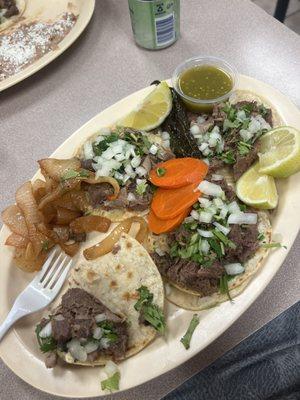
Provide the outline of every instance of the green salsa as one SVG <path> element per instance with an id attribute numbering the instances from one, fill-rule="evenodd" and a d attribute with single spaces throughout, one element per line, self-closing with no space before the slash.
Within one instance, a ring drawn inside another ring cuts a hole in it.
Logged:
<path id="1" fill-rule="evenodd" d="M 216 99 L 230 92 L 233 87 L 233 82 L 231 76 L 223 70 L 217 67 L 210 65 L 202 65 L 193 67 L 181 73 L 178 83 L 181 91 L 186 95 L 197 100 L 211 100 Z M 200 110 L 206 105 L 198 105 L 195 103 L 186 100 L 186 105 L 190 108 L 196 110 Z"/>

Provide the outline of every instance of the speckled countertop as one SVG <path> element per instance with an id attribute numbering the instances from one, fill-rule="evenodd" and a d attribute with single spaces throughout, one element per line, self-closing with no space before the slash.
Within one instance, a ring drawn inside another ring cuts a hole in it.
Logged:
<path id="1" fill-rule="evenodd" d="M 283 92 L 300 106 L 300 37 L 278 22 L 248 0 L 182 0 L 181 39 L 170 48 L 157 52 L 149 51 L 136 47 L 133 41 L 126 0 L 97 0 L 95 13 L 89 27 L 77 42 L 58 59 L 30 78 L 0 94 L 0 210 L 13 201 L 15 189 L 25 180 L 32 176 L 36 169 L 35 161 L 51 154 L 68 136 L 97 113 L 118 100 L 158 79 L 170 77 L 175 65 L 194 55 L 207 54 L 223 57 L 235 65 L 240 72 L 267 82 Z M 300 269 L 297 264 L 300 257 L 300 241 L 298 237 L 281 269 L 262 295 L 233 326 L 202 352 L 180 367 L 140 387 L 112 396 L 119 399 L 143 400 L 158 399 L 213 361 L 278 314 L 299 300 Z M 5 367 L 0 360 L 0 399 L 37 400 L 51 400 L 52 396 L 39 392 L 23 382 Z"/>

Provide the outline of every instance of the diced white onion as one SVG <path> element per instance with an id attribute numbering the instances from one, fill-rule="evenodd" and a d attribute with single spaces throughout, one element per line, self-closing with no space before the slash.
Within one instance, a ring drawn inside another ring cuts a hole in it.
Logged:
<path id="1" fill-rule="evenodd" d="M 199 229 L 197 229 L 197 233 L 198 232 L 200 236 L 207 238 L 213 237 L 214 236 L 212 232 L 210 231 Z"/>
<path id="2" fill-rule="evenodd" d="M 158 149 L 158 147 L 157 146 L 153 144 L 153 146 L 152 144 L 149 150 L 150 153 L 154 155 L 157 153 Z"/>
<path id="3" fill-rule="evenodd" d="M 161 136 L 163 140 L 169 140 L 170 138 L 170 136 L 168 132 L 164 131 L 165 132 L 162 132 Z"/>
<path id="4" fill-rule="evenodd" d="M 206 163 L 208 165 L 210 165 L 210 163 L 209 159 L 206 158 L 201 160 Z"/>
<path id="5" fill-rule="evenodd" d="M 166 296 L 170 295 L 172 291 L 171 285 L 167 283 L 166 282 L 164 286 L 165 288 L 165 292 Z"/>
<path id="6" fill-rule="evenodd" d="M 97 180 L 99 177 L 110 176 L 110 174 L 111 170 L 108 168 L 100 168 L 102 169 L 98 169 L 95 176 Z"/>
<path id="7" fill-rule="evenodd" d="M 202 207 L 206 208 L 210 206 L 211 205 L 211 201 L 210 200 L 206 198 L 200 197 L 198 200 L 198 201 Z"/>
<path id="8" fill-rule="evenodd" d="M 88 341 L 90 342 L 86 343 L 84 347 L 87 353 L 88 354 L 89 354 L 97 350 L 99 346 L 99 344 L 97 342 L 93 341 Z"/>
<path id="9" fill-rule="evenodd" d="M 231 214 L 228 219 L 228 224 L 239 224 L 237 225 L 246 224 L 256 224 L 257 222 L 257 214 L 255 213 L 248 213 L 238 212 L 240 213 Z"/>
<path id="10" fill-rule="evenodd" d="M 111 160 L 114 156 L 115 154 L 112 148 L 110 147 L 106 149 L 101 155 L 101 157 L 107 160 Z"/>
<path id="11" fill-rule="evenodd" d="M 188 217 L 186 217 L 184 221 L 184 223 L 193 223 L 194 221 L 194 219 L 190 216 Z"/>
<path id="12" fill-rule="evenodd" d="M 91 159 L 94 157 L 93 146 L 92 148 L 92 143 L 88 142 L 87 141 L 84 145 L 84 155 L 85 159 Z"/>
<path id="13" fill-rule="evenodd" d="M 220 198 L 214 198 L 213 202 L 216 207 L 221 209 L 224 203 L 223 202 Z"/>
<path id="14" fill-rule="evenodd" d="M 253 137 L 253 133 L 252 133 L 247 130 L 243 129 L 242 128 L 239 132 L 240 135 L 244 141 L 248 141 L 249 140 Z"/>
<path id="15" fill-rule="evenodd" d="M 125 174 L 123 178 L 123 183 L 125 183 L 132 177 L 130 175 L 126 174 Z"/>
<path id="16" fill-rule="evenodd" d="M 201 124 L 205 122 L 205 118 L 203 116 L 199 116 L 196 121 L 197 121 L 197 124 Z"/>
<path id="17" fill-rule="evenodd" d="M 213 216 L 211 213 L 203 211 L 201 211 L 199 215 L 199 221 L 203 223 L 211 223 Z"/>
<path id="18" fill-rule="evenodd" d="M 125 154 L 121 153 L 122 154 L 116 154 L 114 158 L 118 161 L 124 161 L 126 159 Z"/>
<path id="19" fill-rule="evenodd" d="M 210 246 L 207 240 L 202 240 L 200 246 L 200 251 L 205 254 L 209 254 L 208 253 L 210 249 Z"/>
<path id="20" fill-rule="evenodd" d="M 201 192 L 207 195 L 215 197 L 221 197 L 224 193 L 221 187 L 220 186 L 205 180 L 204 180 L 199 184 L 198 188 Z"/>
<path id="21" fill-rule="evenodd" d="M 165 255 L 165 251 L 164 251 L 159 247 L 157 247 L 156 246 L 155 251 L 160 257 L 161 255 L 161 257 Z"/>
<path id="22" fill-rule="evenodd" d="M 105 314 L 103 313 L 96 315 L 95 318 L 96 323 L 99 323 L 106 320 L 107 318 Z"/>
<path id="23" fill-rule="evenodd" d="M 119 371 L 118 366 L 112 361 L 110 360 L 105 364 L 104 371 L 108 377 L 112 376 L 117 372 Z"/>
<path id="24" fill-rule="evenodd" d="M 197 135 L 200 134 L 200 129 L 197 124 L 195 124 L 191 126 L 190 131 L 193 135 Z"/>
<path id="25" fill-rule="evenodd" d="M 123 181 L 124 177 L 125 176 L 117 171 L 114 173 L 114 178 L 118 180 Z"/>
<path id="26" fill-rule="evenodd" d="M 134 173 L 132 166 L 129 164 L 127 166 L 126 164 L 125 171 L 126 173 L 130 175 Z"/>
<path id="27" fill-rule="evenodd" d="M 237 263 L 232 263 L 224 265 L 224 267 L 228 275 L 236 275 L 244 272 L 245 270 L 245 268 L 241 265 L 243 264 Z"/>
<path id="28" fill-rule="evenodd" d="M 219 214 L 222 219 L 226 219 L 225 218 L 228 212 L 228 206 L 224 204 L 221 209 L 220 212 L 220 214 Z"/>
<path id="29" fill-rule="evenodd" d="M 170 140 L 166 139 L 162 141 L 162 147 L 166 148 L 170 148 Z"/>
<path id="30" fill-rule="evenodd" d="M 145 176 L 147 174 L 147 170 L 143 167 L 140 166 L 136 168 L 136 173 L 140 176 Z"/>
<path id="31" fill-rule="evenodd" d="M 40 338 L 46 338 L 51 336 L 52 334 L 52 328 L 51 321 L 49 321 L 42 329 L 39 334 Z"/>
<path id="32" fill-rule="evenodd" d="M 212 179 L 214 181 L 219 181 L 223 180 L 223 176 L 221 175 L 216 174 L 212 174 L 211 180 Z"/>
<path id="33" fill-rule="evenodd" d="M 244 110 L 238 110 L 237 113 L 237 119 L 241 121 L 244 121 L 246 118 L 247 120 L 247 118 L 246 114 Z"/>
<path id="34" fill-rule="evenodd" d="M 191 216 L 194 220 L 198 220 L 199 219 L 199 215 L 197 211 L 196 210 L 192 210 L 190 214 Z"/>
<path id="35" fill-rule="evenodd" d="M 106 349 L 108 348 L 110 344 L 110 340 L 107 338 L 102 338 L 100 341 L 100 345 L 102 348 Z"/>
<path id="36" fill-rule="evenodd" d="M 84 362 L 87 360 L 87 353 L 85 349 L 80 343 L 78 339 L 72 339 L 71 341 L 67 343 L 67 347 L 69 351 L 73 358 L 79 361 Z"/>
<path id="37" fill-rule="evenodd" d="M 253 134 L 255 133 L 261 129 L 261 125 L 259 121 L 255 120 L 257 119 L 253 117 L 252 116 L 248 127 L 248 132 L 252 133 Z"/>
<path id="38" fill-rule="evenodd" d="M 230 228 L 228 228 L 222 225 L 217 222 L 213 222 L 213 225 L 217 227 L 216 228 L 224 234 L 224 235 L 228 235 L 229 231 L 230 233 Z"/>
<path id="39" fill-rule="evenodd" d="M 228 206 L 228 210 L 230 214 L 233 214 L 241 212 L 240 208 L 237 202 L 235 201 L 231 202 Z"/>
<path id="40" fill-rule="evenodd" d="M 146 179 L 141 179 L 137 178 L 136 181 L 137 186 L 141 184 L 145 184 L 146 183 Z"/>
<path id="41" fill-rule="evenodd" d="M 100 328 L 102 327 L 96 327 L 93 332 L 93 338 L 98 340 L 102 337 L 103 333 L 102 329 Z"/>
<path id="42" fill-rule="evenodd" d="M 129 194 L 128 192 L 127 199 L 130 203 L 130 201 L 135 201 L 136 199 L 136 198 L 134 194 L 130 192 Z"/>
<path id="43" fill-rule="evenodd" d="M 199 147 L 200 151 L 203 152 L 209 147 L 209 144 L 204 142 L 205 143 L 202 143 Z"/>
<path id="44" fill-rule="evenodd" d="M 131 165 L 134 169 L 135 168 L 139 166 L 141 162 L 141 157 L 139 156 L 134 157 L 131 161 Z"/>

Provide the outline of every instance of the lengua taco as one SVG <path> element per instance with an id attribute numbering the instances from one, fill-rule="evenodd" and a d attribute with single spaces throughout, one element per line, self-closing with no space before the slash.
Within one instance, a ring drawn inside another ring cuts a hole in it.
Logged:
<path id="1" fill-rule="evenodd" d="M 267 246 L 271 239 L 271 227 L 267 212 L 252 210 L 238 200 L 232 187 L 228 185 L 225 179 L 222 175 L 211 174 L 201 184 L 202 195 L 194 206 L 189 215 L 175 231 L 162 235 L 151 235 L 150 240 L 150 253 L 165 281 L 169 284 L 166 294 L 167 299 L 180 307 L 192 310 L 200 310 L 214 306 L 239 294 L 246 286 L 253 275 L 259 270 L 268 251 Z"/>
<path id="2" fill-rule="evenodd" d="M 69 288 L 62 298 L 61 303 L 48 318 L 42 320 L 36 331 L 41 350 L 47 354 L 46 365 L 52 368 L 56 363 L 57 355 L 68 363 L 88 366 L 103 365 L 109 360 L 119 361 L 129 357 L 140 351 L 154 339 L 158 332 L 163 333 L 165 326 L 163 313 L 164 299 L 164 293 L 162 279 L 153 261 L 145 249 L 135 239 L 123 233 L 112 251 L 103 256 L 92 261 L 88 261 L 82 256 L 73 270 L 69 279 Z"/>
<path id="3" fill-rule="evenodd" d="M 19 20 L 23 13 L 24 13 L 26 6 L 26 1 L 24 0 L 0 0 L 0 32 L 10 27 Z"/>

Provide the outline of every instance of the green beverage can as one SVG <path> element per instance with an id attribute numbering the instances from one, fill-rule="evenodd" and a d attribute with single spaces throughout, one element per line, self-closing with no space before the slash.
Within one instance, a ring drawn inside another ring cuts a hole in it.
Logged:
<path id="1" fill-rule="evenodd" d="M 161 49 L 169 46 L 175 42 L 178 39 L 180 31 L 180 0 L 128 0 L 132 27 L 134 37 L 137 44 L 145 48 L 155 50 Z"/>

